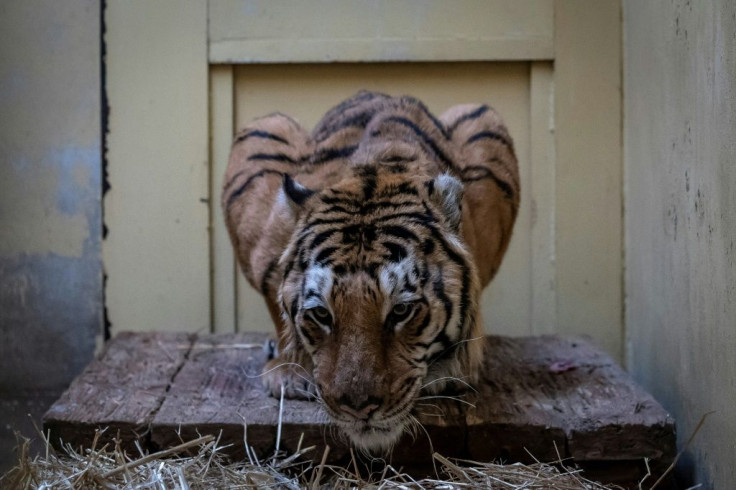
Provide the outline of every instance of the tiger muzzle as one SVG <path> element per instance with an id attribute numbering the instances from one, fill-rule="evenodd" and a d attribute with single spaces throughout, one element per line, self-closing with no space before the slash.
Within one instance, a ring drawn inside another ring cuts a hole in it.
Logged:
<path id="1" fill-rule="evenodd" d="M 330 388 L 322 392 L 322 398 L 332 411 L 354 420 L 368 421 L 376 416 L 384 406 L 386 402 L 384 376 L 373 373 L 371 369 L 364 369 L 359 373 L 350 374 L 346 368 L 339 368 L 335 376 Z"/>

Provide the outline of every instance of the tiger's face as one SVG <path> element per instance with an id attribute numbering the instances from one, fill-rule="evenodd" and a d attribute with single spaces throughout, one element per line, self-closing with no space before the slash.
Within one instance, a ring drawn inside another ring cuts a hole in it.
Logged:
<path id="1" fill-rule="evenodd" d="M 291 346 L 305 349 L 312 361 L 312 375 L 316 390 L 327 413 L 356 446 L 370 450 L 385 449 L 393 445 L 412 420 L 411 412 L 421 394 L 441 389 L 445 377 L 470 372 L 462 363 L 468 360 L 465 342 L 474 335 L 478 284 L 472 260 L 460 239 L 462 184 L 451 176 L 428 177 L 365 165 L 354 178 L 314 194 L 292 182 L 285 182 L 286 193 L 298 215 L 294 235 L 281 260 L 285 271 L 280 297 Z"/>

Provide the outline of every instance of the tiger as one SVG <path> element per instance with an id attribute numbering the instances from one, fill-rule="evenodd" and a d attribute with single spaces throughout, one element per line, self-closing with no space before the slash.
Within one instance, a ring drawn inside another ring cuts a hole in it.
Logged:
<path id="1" fill-rule="evenodd" d="M 221 206 L 237 260 L 248 282 L 263 295 L 278 336 L 278 355 L 266 363 L 262 374 L 265 391 L 276 397 L 318 399 L 329 417 L 355 447 L 370 452 L 388 451 L 412 424 L 412 411 L 419 398 L 477 383 L 484 355 L 483 326 L 479 309 L 479 294 L 496 274 L 509 244 L 520 201 L 519 171 L 512 138 L 499 113 L 485 104 L 455 105 L 437 118 L 415 97 L 361 91 L 327 111 L 310 135 L 298 121 L 279 112 L 257 119 L 236 134 L 224 178 Z"/>

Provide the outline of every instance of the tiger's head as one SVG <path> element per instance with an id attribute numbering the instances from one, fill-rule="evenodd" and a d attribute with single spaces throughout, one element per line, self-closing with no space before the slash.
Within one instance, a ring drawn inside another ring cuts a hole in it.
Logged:
<path id="1" fill-rule="evenodd" d="M 473 383 L 482 355 L 481 327 L 478 317 L 479 281 L 471 255 L 461 238 L 463 183 L 446 173 L 435 177 L 422 172 L 422 167 L 410 168 L 391 162 L 356 165 L 351 175 L 334 186 L 316 192 L 285 176 L 280 198 L 285 214 L 294 222 L 294 232 L 280 262 L 284 274 L 279 296 L 286 328 L 286 349 L 304 349 L 312 361 L 312 377 L 326 412 L 358 448 L 381 451 L 392 446 L 412 421 L 411 410 L 422 396 L 438 392 L 453 378 Z"/>

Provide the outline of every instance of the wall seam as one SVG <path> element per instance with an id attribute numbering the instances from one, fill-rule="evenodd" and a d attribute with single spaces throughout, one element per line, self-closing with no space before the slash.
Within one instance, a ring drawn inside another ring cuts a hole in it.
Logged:
<path id="1" fill-rule="evenodd" d="M 101 113 L 101 156 L 101 199 L 102 245 L 104 250 L 104 242 L 108 234 L 108 229 L 105 220 L 105 197 L 111 188 L 108 176 L 107 139 L 109 128 L 109 117 L 110 109 L 106 83 L 107 79 L 106 60 L 107 51 L 105 37 L 106 31 L 105 14 L 107 6 L 107 0 L 101 0 L 100 7 L 100 79 Z M 103 254 L 101 261 L 101 268 L 103 277 L 102 288 L 103 329 L 102 333 L 104 342 L 111 338 L 111 324 L 108 313 L 106 292 L 108 278 Z"/>

